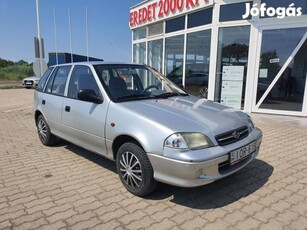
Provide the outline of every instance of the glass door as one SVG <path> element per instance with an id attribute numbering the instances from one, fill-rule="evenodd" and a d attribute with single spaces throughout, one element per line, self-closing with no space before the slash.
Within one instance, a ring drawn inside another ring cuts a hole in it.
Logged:
<path id="1" fill-rule="evenodd" d="M 258 81 L 256 95 L 255 111 L 291 115 L 304 115 L 306 109 L 303 105 L 307 102 L 305 97 L 307 66 L 307 28 L 287 28 L 283 29 L 263 30 L 258 73 Z"/>
<path id="2" fill-rule="evenodd" d="M 219 28 L 218 46 L 217 63 L 216 77 L 215 84 L 215 91 L 214 100 L 221 103 L 234 108 L 239 109 L 244 109 L 245 93 L 246 79 L 247 75 L 248 61 L 249 44 L 250 36 L 250 26 L 237 26 L 235 27 L 227 27 Z"/>

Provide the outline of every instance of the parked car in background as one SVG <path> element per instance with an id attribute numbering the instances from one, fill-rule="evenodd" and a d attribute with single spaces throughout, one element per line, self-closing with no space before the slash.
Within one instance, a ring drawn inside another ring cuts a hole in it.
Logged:
<path id="1" fill-rule="evenodd" d="M 195 63 L 193 64 L 187 64 L 185 70 L 185 89 L 187 92 L 199 97 L 206 98 L 208 97 L 208 84 L 209 74 L 208 69 L 205 64 L 201 63 Z M 176 84 L 177 85 L 181 87 L 183 87 L 183 66 L 181 65 L 172 70 L 166 77 Z"/>
<path id="2" fill-rule="evenodd" d="M 32 77 L 28 77 L 23 79 L 22 82 L 22 86 L 26 88 L 35 88 L 37 86 L 40 79 L 39 77 L 33 76 Z"/>
<path id="3" fill-rule="evenodd" d="M 205 64 L 201 63 L 195 63 L 193 64 L 187 64 L 185 71 L 185 79 L 184 90 L 189 93 L 202 98 L 208 98 L 208 91 L 209 75 L 208 68 Z M 183 66 L 181 65 L 172 70 L 166 77 L 174 83 L 183 89 Z M 257 93 L 257 101 L 259 100 L 268 88 L 270 84 L 258 82 Z M 280 94 L 278 88 L 274 86 L 268 94 L 265 100 L 270 100 L 278 98 Z M 242 90 L 245 90 L 245 82 L 244 80 Z M 244 100 L 244 97 L 241 98 Z"/>
<path id="4" fill-rule="evenodd" d="M 123 64 L 99 62 L 89 62 L 58 65 L 49 68 L 40 81 L 34 95 L 34 116 L 40 141 L 47 146 L 51 146 L 56 142 L 57 138 L 61 138 L 114 161 L 121 181 L 128 191 L 138 196 L 144 196 L 152 192 L 157 186 L 158 182 L 184 187 L 194 187 L 204 185 L 233 174 L 254 160 L 258 154 L 262 138 L 262 131 L 255 127 L 250 117 L 244 113 L 211 101 L 188 94 L 149 66 L 134 64 Z"/>

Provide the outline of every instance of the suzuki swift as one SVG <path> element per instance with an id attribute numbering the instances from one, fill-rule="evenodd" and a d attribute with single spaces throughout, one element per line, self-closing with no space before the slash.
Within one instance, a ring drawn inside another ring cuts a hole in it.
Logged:
<path id="1" fill-rule="evenodd" d="M 230 175 L 243 168 L 257 157 L 262 139 L 262 131 L 255 127 L 250 117 L 245 113 L 209 100 L 196 97 L 188 94 L 149 66 L 134 64 L 123 64 L 99 62 L 89 62 L 58 65 L 49 68 L 42 77 L 36 89 L 34 99 L 34 113 L 39 139 L 45 146 L 51 146 L 60 138 L 105 157 L 115 161 L 119 178 L 128 191 L 138 196 L 144 196 L 152 192 L 160 182 L 182 187 L 194 187 L 207 184 Z"/>

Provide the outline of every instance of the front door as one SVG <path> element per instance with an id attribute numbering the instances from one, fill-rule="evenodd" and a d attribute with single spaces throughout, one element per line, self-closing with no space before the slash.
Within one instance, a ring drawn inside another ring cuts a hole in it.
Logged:
<path id="1" fill-rule="evenodd" d="M 71 142 L 83 146 L 87 149 L 103 155 L 107 155 L 105 144 L 105 137 L 104 133 L 105 121 L 108 106 L 107 102 L 100 104 L 79 100 L 78 96 L 78 91 L 84 89 L 89 89 L 94 90 L 97 96 L 101 97 L 101 93 L 97 83 L 90 69 L 86 66 L 76 66 L 73 71 L 69 84 L 69 87 L 67 95 L 63 100 L 62 111 L 62 120 L 66 127 L 65 130 L 65 138 Z"/>
<path id="2" fill-rule="evenodd" d="M 306 87 L 307 63 L 307 27 L 300 27 L 302 28 L 266 29 L 261 31 L 262 37 L 258 73 L 258 83 L 257 83 L 254 97 L 255 101 L 253 111 L 256 112 L 262 112 L 276 114 L 307 116 L 307 100 L 305 91 Z"/>

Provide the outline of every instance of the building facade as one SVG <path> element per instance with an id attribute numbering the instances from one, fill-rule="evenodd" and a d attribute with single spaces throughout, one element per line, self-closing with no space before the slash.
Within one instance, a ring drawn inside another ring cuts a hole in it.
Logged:
<path id="1" fill-rule="evenodd" d="M 307 59 L 307 0 L 256 0 L 252 1 L 230 0 L 148 0 L 130 8 L 130 27 L 132 31 L 133 63 L 145 63 L 155 68 L 177 84 L 182 86 L 190 93 L 216 101 L 245 111 L 298 116 L 307 116 L 307 95 L 306 91 Z"/>

